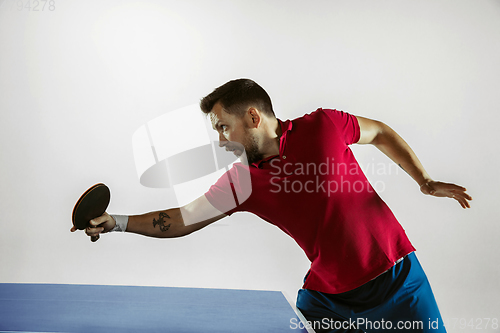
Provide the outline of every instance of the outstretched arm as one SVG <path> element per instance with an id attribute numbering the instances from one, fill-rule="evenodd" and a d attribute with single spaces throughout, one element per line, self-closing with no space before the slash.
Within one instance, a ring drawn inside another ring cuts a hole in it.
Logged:
<path id="1" fill-rule="evenodd" d="M 226 216 L 211 205 L 204 195 L 182 207 L 152 212 L 140 215 L 129 216 L 127 226 L 125 231 L 158 238 L 169 238 L 185 236 L 206 226 Z M 92 241 L 96 241 L 101 233 L 106 233 L 115 227 L 115 220 L 107 212 L 102 215 L 90 221 L 91 227 L 85 228 L 85 233 L 90 236 Z M 75 226 L 70 231 L 76 231 Z"/>
<path id="2" fill-rule="evenodd" d="M 466 193 L 466 188 L 454 184 L 435 181 L 428 174 L 409 145 L 391 128 L 382 122 L 362 117 L 356 116 L 360 127 L 361 133 L 358 144 L 372 144 L 397 164 L 415 180 L 419 185 L 422 193 L 439 197 L 449 197 L 458 201 L 463 208 L 470 208 L 468 200 L 472 200 L 472 197 Z"/>

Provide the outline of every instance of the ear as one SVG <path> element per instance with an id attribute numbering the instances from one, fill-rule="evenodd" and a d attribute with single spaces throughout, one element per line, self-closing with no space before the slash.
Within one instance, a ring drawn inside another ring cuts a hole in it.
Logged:
<path id="1" fill-rule="evenodd" d="M 259 110 L 256 109 L 252 107 L 250 107 L 247 111 L 247 122 L 249 127 L 254 128 L 258 128 L 261 124 L 262 120 L 262 116 Z"/>

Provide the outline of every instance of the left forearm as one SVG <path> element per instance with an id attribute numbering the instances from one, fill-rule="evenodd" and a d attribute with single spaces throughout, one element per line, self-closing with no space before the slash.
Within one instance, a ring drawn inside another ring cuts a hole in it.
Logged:
<path id="1" fill-rule="evenodd" d="M 421 185 L 431 180 L 431 178 L 424 168 L 414 152 L 406 142 L 391 128 L 384 123 L 380 132 L 372 142 L 378 149 L 386 155 L 398 165 L 416 181 L 420 185 Z"/>
<path id="2" fill-rule="evenodd" d="M 440 197 L 448 197 L 457 200 L 463 208 L 471 208 L 468 201 L 473 199 L 466 192 L 466 188 L 455 184 L 433 181 L 422 165 L 416 155 L 407 143 L 391 128 L 382 122 L 376 120 L 365 118 L 360 116 L 356 116 L 360 129 L 360 134 L 357 144 L 373 144 L 386 155 L 410 175 L 420 186 L 420 191 L 425 194 Z"/>

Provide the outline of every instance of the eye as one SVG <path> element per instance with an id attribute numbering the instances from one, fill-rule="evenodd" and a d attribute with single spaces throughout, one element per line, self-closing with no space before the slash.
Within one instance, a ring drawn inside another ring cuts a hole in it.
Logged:
<path id="1" fill-rule="evenodd" d="M 228 125 L 221 125 L 221 128 L 224 132 L 226 130 L 227 126 Z"/>

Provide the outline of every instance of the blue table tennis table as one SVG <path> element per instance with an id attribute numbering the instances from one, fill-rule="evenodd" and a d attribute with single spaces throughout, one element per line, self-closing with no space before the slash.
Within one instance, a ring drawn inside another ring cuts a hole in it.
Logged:
<path id="1" fill-rule="evenodd" d="M 261 291 L 191 288 L 122 286 L 53 284 L 21 284 L 0 283 L 0 332 L 107 332 L 170 332 L 177 333 L 208 332 L 227 333 L 268 332 L 272 333 L 289 332 L 303 333 L 307 331 L 301 327 L 299 319 L 282 293 L 277 291 Z"/>

